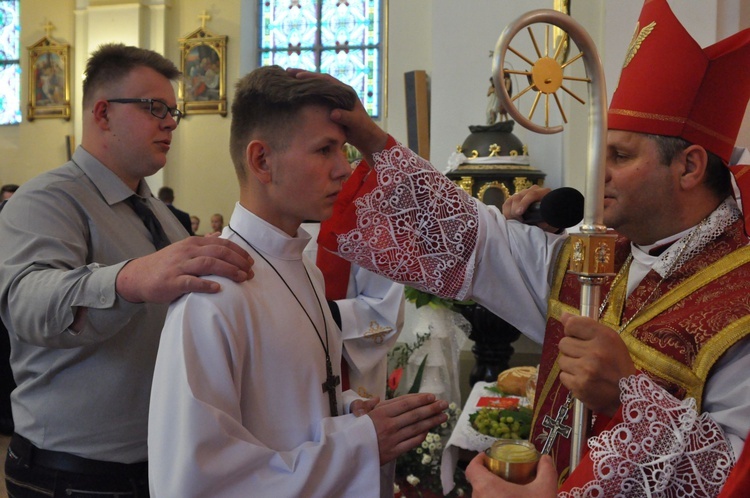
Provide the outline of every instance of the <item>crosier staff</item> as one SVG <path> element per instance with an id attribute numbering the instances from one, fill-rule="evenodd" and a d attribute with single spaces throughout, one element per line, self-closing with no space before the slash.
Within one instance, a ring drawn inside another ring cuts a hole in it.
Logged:
<path id="1" fill-rule="evenodd" d="M 601 299 L 601 286 L 606 277 L 614 274 L 614 235 L 608 234 L 603 222 L 604 177 L 607 123 L 606 89 L 602 66 L 594 42 L 582 26 L 569 16 L 553 10 L 544 9 L 528 12 L 509 24 L 500 35 L 494 50 L 492 76 L 498 98 L 512 118 L 531 131 L 544 134 L 561 133 L 563 125 L 549 126 L 549 103 L 552 95 L 565 123 L 567 121 L 556 92 L 561 89 L 580 102 L 586 103 L 563 85 L 566 80 L 587 82 L 590 106 L 589 119 L 588 159 L 583 223 L 578 234 L 571 235 L 573 251 L 568 271 L 577 275 L 581 285 L 580 312 L 582 316 L 598 319 Z M 549 453 L 558 434 L 567 437 L 572 431 L 570 465 L 571 471 L 577 467 L 584 453 L 591 423 L 591 413 L 582 403 L 568 394 L 568 398 L 554 419 L 545 415 L 544 426 L 550 430 L 542 452 Z M 579 54 L 565 62 L 560 61 L 564 45 L 562 37 L 552 51 L 549 50 L 549 24 L 556 26 L 569 35 L 579 49 Z M 527 27 L 538 59 L 534 62 L 509 46 L 516 33 Z M 506 73 L 521 74 L 529 79 L 529 85 L 511 100 L 503 83 Z M 528 118 L 519 113 L 513 102 L 529 90 L 537 93 Z M 504 70 L 506 50 L 512 51 L 532 67 L 526 71 Z M 543 54 L 529 26 L 536 23 L 547 23 L 545 50 Z M 583 60 L 587 78 L 579 78 L 563 75 L 564 69 L 578 59 Z M 545 100 L 545 127 L 530 121 L 542 96 Z M 572 403 L 573 420 L 571 428 L 562 424 Z"/>

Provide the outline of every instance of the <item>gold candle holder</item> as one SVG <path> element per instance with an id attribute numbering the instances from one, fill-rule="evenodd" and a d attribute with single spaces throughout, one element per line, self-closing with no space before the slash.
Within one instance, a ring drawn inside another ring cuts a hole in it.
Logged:
<path id="1" fill-rule="evenodd" d="M 531 482 L 536 474 L 536 469 L 540 454 L 533 444 L 525 440 L 501 439 L 494 442 L 492 446 L 484 452 L 488 457 L 485 461 L 488 469 L 505 480 L 518 484 L 525 484 Z"/>

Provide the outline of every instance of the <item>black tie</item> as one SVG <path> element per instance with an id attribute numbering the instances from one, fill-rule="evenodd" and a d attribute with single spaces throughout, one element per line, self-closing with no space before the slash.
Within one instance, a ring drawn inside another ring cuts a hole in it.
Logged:
<path id="1" fill-rule="evenodd" d="M 159 250 L 170 244 L 170 242 L 163 229 L 161 224 L 151 210 L 140 197 L 134 195 L 126 199 L 128 203 L 140 218 L 150 233 L 152 238 L 153 243 L 156 249 Z"/>

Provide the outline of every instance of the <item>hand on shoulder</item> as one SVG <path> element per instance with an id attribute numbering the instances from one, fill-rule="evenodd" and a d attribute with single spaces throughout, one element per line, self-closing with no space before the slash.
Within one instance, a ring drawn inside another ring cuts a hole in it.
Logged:
<path id="1" fill-rule="evenodd" d="M 215 237 L 197 237 L 193 236 L 172 244 L 152 254 L 129 261 L 117 275 L 116 290 L 119 295 L 130 302 L 168 303 L 188 292 L 216 293 L 221 289 L 218 283 L 199 277 L 207 275 L 217 275 L 241 282 L 253 277 L 252 267 L 253 261 L 249 254 L 238 245 L 228 240 Z"/>

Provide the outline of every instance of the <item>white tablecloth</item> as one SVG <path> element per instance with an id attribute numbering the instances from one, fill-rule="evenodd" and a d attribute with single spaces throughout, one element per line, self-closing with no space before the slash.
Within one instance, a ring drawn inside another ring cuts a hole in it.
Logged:
<path id="1" fill-rule="evenodd" d="M 473 386 L 453 431 L 443 451 L 441 459 L 441 481 L 444 494 L 448 494 L 455 487 L 454 475 L 458 460 L 460 449 L 479 452 L 488 449 L 496 439 L 482 434 L 473 429 L 469 421 L 469 416 L 479 410 L 477 404 L 482 397 L 514 397 L 512 396 L 503 396 L 485 388 L 496 384 L 494 383 L 479 381 Z M 522 398 L 520 405 L 524 404 L 526 398 Z"/>

